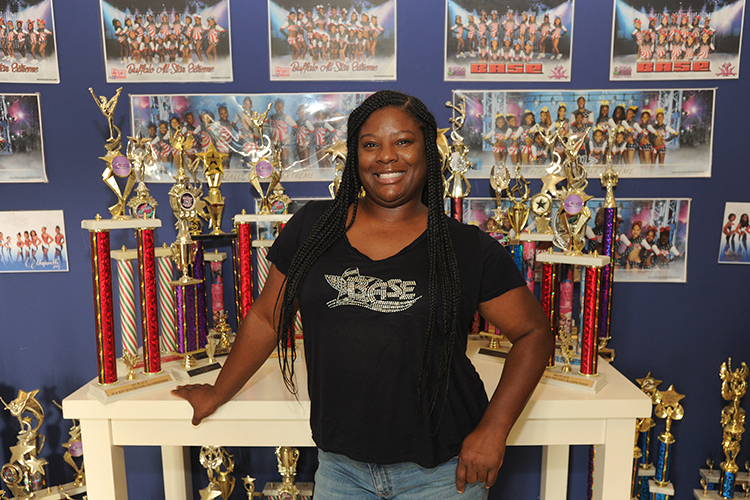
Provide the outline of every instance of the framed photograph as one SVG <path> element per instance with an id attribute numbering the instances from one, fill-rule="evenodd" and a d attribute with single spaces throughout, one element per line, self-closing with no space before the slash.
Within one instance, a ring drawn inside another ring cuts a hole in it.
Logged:
<path id="1" fill-rule="evenodd" d="M 68 260 L 63 210 L 49 210 L 47 211 L 6 211 L 0 212 L 0 272 L 39 272 L 68 271 Z"/>
<path id="2" fill-rule="evenodd" d="M 514 82 L 535 81 L 569 82 L 571 78 L 571 62 L 575 0 L 554 0 L 543 2 L 528 0 L 512 0 L 500 3 L 494 3 L 481 0 L 446 0 L 445 49 L 444 80 L 483 81 L 510 81 Z"/>
<path id="3" fill-rule="evenodd" d="M 200 2 L 139 0 L 100 0 L 102 31 L 107 82 L 113 83 L 166 82 L 227 82 L 233 79 L 232 67 L 230 13 L 229 0 L 205 0 Z"/>
<path id="4" fill-rule="evenodd" d="M 53 6 L 52 0 L 27 0 L 22 2 L 11 0 L 0 0 L 0 47 L 2 51 L 2 58 L 0 62 L 0 83 L 60 83 L 55 33 Z"/>
<path id="5" fill-rule="evenodd" d="M 661 80 L 739 79 L 739 66 L 745 4 L 745 0 L 683 2 L 679 0 L 614 0 L 610 76 L 610 80 Z"/>
<path id="6" fill-rule="evenodd" d="M 396 33 L 396 0 L 377 0 L 365 2 L 343 1 L 324 4 L 310 0 L 293 1 L 279 0 L 268 0 L 269 24 L 270 80 L 396 80 Z"/>
<path id="7" fill-rule="evenodd" d="M 750 250 L 748 250 L 748 236 L 750 232 L 750 203 L 734 202 L 726 202 L 725 207 L 724 216 L 722 220 L 722 224 L 719 251 L 718 263 L 741 264 L 750 264 Z"/>
<path id="8" fill-rule="evenodd" d="M 547 148 L 537 132 L 543 127 L 548 133 L 560 129 L 567 136 L 584 139 L 579 155 L 580 160 L 587 165 L 589 178 L 597 178 L 605 166 L 608 133 L 615 133 L 615 169 L 621 177 L 711 177 L 715 89 L 685 89 L 540 91 L 454 90 L 454 103 L 464 97 L 466 101 L 466 119 L 460 133 L 469 149 L 470 168 L 468 177 L 488 178 L 493 164 L 519 165 L 525 178 L 539 178 L 545 174 L 546 167 L 554 158 L 553 152 L 563 153 L 561 145 Z"/>
<path id="9" fill-rule="evenodd" d="M 6 94 L 0 96 L 0 182 L 16 183 L 47 182 L 47 177 L 45 164 L 39 94 Z"/>

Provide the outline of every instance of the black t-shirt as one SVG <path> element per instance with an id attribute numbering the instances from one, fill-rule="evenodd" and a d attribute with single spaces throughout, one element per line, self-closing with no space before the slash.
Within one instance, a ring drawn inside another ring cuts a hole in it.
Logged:
<path id="1" fill-rule="evenodd" d="M 420 415 L 417 390 L 428 316 L 428 253 L 426 232 L 396 255 L 375 262 L 351 246 L 346 236 L 339 239 L 313 264 L 306 276 L 299 294 L 311 404 L 311 426 L 314 441 L 322 450 L 341 454 L 358 461 L 383 464 L 413 462 L 425 467 L 434 467 L 458 454 L 462 441 L 481 419 L 488 402 L 484 386 L 465 352 L 469 325 L 479 302 L 487 301 L 525 283 L 511 257 L 499 243 L 477 228 L 450 219 L 448 223 L 460 273 L 463 301 L 459 325 L 461 329 L 453 354 L 447 402 L 444 406 L 439 402 L 429 425 Z M 282 230 L 267 257 L 285 275 L 295 253 L 330 202 L 311 202 L 301 209 Z M 421 415 L 426 416 L 430 397 L 435 391 L 438 361 L 443 345 L 441 306 L 438 301 L 438 323 L 433 348 L 433 368 L 428 374 L 427 397 L 423 398 Z"/>

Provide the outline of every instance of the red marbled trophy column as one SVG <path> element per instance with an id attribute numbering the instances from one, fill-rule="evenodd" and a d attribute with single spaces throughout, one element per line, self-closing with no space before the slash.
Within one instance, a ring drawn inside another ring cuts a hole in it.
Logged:
<path id="1" fill-rule="evenodd" d="M 253 260 L 251 225 L 249 222 L 235 223 L 235 230 L 237 237 L 233 243 L 235 298 L 236 302 L 237 324 L 239 325 L 251 306 L 253 301 L 253 275 L 252 258 Z"/>
<path id="2" fill-rule="evenodd" d="M 144 373 L 151 375 L 161 372 L 160 346 L 158 316 L 157 285 L 154 246 L 154 233 L 153 228 L 139 228 L 136 232 L 138 257 L 139 289 L 140 294 L 141 324 L 143 342 Z"/>
<path id="3" fill-rule="evenodd" d="M 98 383 L 102 385 L 115 384 L 118 380 L 116 362 L 116 355 L 113 304 L 112 277 L 110 258 L 110 239 L 108 230 L 90 230 L 95 316 L 96 338 L 98 373 Z"/>
<path id="4" fill-rule="evenodd" d="M 581 363 L 580 374 L 593 376 L 598 374 L 598 322 L 599 304 L 601 289 L 601 268 L 590 266 L 585 267 L 585 287 L 583 309 L 583 315 L 581 345 Z"/>

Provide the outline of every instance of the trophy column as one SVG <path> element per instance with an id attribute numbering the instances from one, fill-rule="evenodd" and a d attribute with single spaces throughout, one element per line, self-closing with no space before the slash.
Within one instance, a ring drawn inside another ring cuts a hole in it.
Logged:
<path id="1" fill-rule="evenodd" d="M 233 261 L 235 292 L 237 323 L 239 325 L 252 304 L 253 300 L 253 277 L 252 254 L 252 246 L 253 240 L 251 230 L 251 223 L 248 215 L 243 212 L 243 214 L 235 216 L 235 230 L 237 237 L 233 243 Z"/>
<path id="2" fill-rule="evenodd" d="M 547 263 L 541 265 L 542 278 L 541 289 L 541 304 L 549 320 L 552 331 L 557 333 L 558 315 L 558 302 L 559 270 L 559 264 Z M 555 354 L 553 353 L 550 358 L 548 365 L 550 367 L 555 366 Z"/>
<path id="3" fill-rule="evenodd" d="M 88 227 L 90 234 L 93 280 L 98 374 L 98 385 L 108 385 L 116 383 L 118 379 L 116 363 L 112 279 L 110 256 L 110 242 L 109 229 Z M 98 221 L 83 221 L 87 222 L 100 222 Z"/>
<path id="4" fill-rule="evenodd" d="M 161 373 L 160 341 L 159 334 L 157 289 L 156 284 L 156 273 L 153 228 L 141 228 L 136 231 L 138 258 L 139 286 L 141 309 L 141 319 L 143 343 L 144 373 L 150 375 Z"/>
<path id="5" fill-rule="evenodd" d="M 587 266 L 585 269 L 585 288 L 583 308 L 583 315 L 581 345 L 581 360 L 580 373 L 589 376 L 596 376 L 598 372 L 598 320 L 601 286 L 601 267 Z"/>

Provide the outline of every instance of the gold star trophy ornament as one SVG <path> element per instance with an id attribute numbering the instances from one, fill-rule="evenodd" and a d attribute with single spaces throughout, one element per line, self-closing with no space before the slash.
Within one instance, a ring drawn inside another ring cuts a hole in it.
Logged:
<path id="1" fill-rule="evenodd" d="M 10 461 L 2 466 L 0 476 L 15 498 L 29 498 L 34 496 L 34 492 L 47 488 L 46 472 L 44 466 L 48 464 L 45 459 L 37 457 L 41 452 L 45 442 L 45 437 L 37 432 L 44 421 L 44 411 L 41 405 L 35 398 L 39 390 L 28 392 L 20 390 L 17 398 L 7 404 L 1 397 L 0 400 L 11 415 L 17 418 L 20 426 L 16 445 L 10 447 L 11 455 Z M 35 421 L 35 425 L 31 424 Z"/>
<path id="2" fill-rule="evenodd" d="M 138 185 L 135 189 L 136 194 L 126 203 L 131 210 L 131 216 L 135 218 L 144 219 L 150 219 L 155 218 L 157 202 L 151 195 L 144 181 L 146 170 L 155 167 L 156 163 L 156 154 L 152 146 L 150 138 L 144 138 L 139 130 L 134 137 L 128 137 L 127 157 L 132 167 Z"/>
<path id="3" fill-rule="evenodd" d="M 221 235 L 225 234 L 221 229 L 221 219 L 225 204 L 225 199 L 222 195 L 220 189 L 223 172 L 223 162 L 228 156 L 228 154 L 218 152 L 211 141 L 206 152 L 197 153 L 196 156 L 200 157 L 204 164 L 203 172 L 209 187 L 208 196 L 206 200 L 210 217 L 209 226 L 212 230 L 209 234 L 216 235 Z"/>
<path id="4" fill-rule="evenodd" d="M 130 161 L 121 152 L 122 145 L 121 141 L 122 135 L 120 130 L 113 122 L 114 112 L 123 87 L 119 87 L 112 98 L 108 99 L 103 95 L 97 98 L 92 88 L 88 88 L 103 115 L 107 118 L 110 136 L 106 141 L 105 147 L 107 151 L 104 157 L 99 157 L 107 164 L 101 178 L 116 195 L 118 202 L 108 209 L 114 220 L 125 220 L 130 218 L 125 212 L 126 201 L 130 194 L 136 181 Z M 127 178 L 125 189 L 121 190 L 116 177 Z"/>
<path id="5" fill-rule="evenodd" d="M 572 184 L 569 179 L 568 187 L 558 191 L 558 197 L 561 202 L 561 208 L 556 212 L 553 230 L 555 236 L 553 243 L 570 255 L 581 255 L 585 244 L 585 230 L 592 215 L 591 211 L 586 202 L 594 197 L 584 192 L 588 184 L 585 169 L 581 169 L 578 177 L 574 178 Z"/>
<path id="6" fill-rule="evenodd" d="M 329 186 L 329 191 L 331 198 L 335 198 L 336 194 L 338 190 L 346 163 L 347 153 L 347 145 L 346 141 L 339 141 L 325 151 L 325 153 L 330 159 L 331 164 L 334 165 L 334 180 Z"/>
<path id="7" fill-rule="evenodd" d="M 665 425 L 665 431 L 658 436 L 658 448 L 655 466 L 656 470 L 654 481 L 658 486 L 663 487 L 669 484 L 669 475 L 671 456 L 671 448 L 675 440 L 671 432 L 672 420 L 681 420 L 684 416 L 684 409 L 679 402 L 685 397 L 685 395 L 677 393 L 672 385 L 665 391 L 659 393 L 659 402 L 656 406 L 654 412 L 655 416 L 666 420 Z"/>

